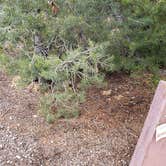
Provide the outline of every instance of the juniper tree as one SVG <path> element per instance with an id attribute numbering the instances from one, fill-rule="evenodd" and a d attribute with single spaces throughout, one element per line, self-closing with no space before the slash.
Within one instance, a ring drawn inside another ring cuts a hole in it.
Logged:
<path id="1" fill-rule="evenodd" d="M 58 8 L 58 12 L 54 13 L 47 0 L 5 0 L 0 2 L 0 49 L 3 49 L 6 54 L 12 55 L 11 61 L 9 57 L 2 57 L 3 61 L 8 63 L 7 67 L 16 74 L 20 74 L 23 80 L 29 83 L 37 78 L 44 85 L 61 91 L 61 92 L 71 88 L 76 92 L 78 82 L 85 87 L 85 84 L 89 84 L 97 82 L 101 83 L 103 79 L 103 73 L 117 71 L 121 70 L 130 71 L 141 69 L 149 69 L 157 65 L 157 67 L 166 66 L 166 22 L 165 18 L 166 12 L 166 4 L 165 0 L 156 1 L 148 0 L 117 0 L 119 1 L 111 0 L 56 0 L 56 4 Z M 48 56 L 48 58 L 39 55 Z"/>

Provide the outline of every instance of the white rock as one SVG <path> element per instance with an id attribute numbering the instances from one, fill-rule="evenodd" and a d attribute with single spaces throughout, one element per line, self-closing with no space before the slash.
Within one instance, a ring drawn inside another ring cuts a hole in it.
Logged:
<path id="1" fill-rule="evenodd" d="M 4 126 L 0 125 L 0 129 L 4 129 Z"/>
<path id="2" fill-rule="evenodd" d="M 16 156 L 17 159 L 21 159 L 21 156 L 17 155 Z"/>
<path id="3" fill-rule="evenodd" d="M 0 150 L 2 150 L 3 149 L 3 145 L 1 143 L 0 145 Z"/>

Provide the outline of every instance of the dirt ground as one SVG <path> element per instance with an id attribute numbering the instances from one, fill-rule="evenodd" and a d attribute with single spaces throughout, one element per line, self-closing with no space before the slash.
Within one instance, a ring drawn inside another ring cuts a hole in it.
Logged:
<path id="1" fill-rule="evenodd" d="M 154 89 L 149 84 L 146 77 L 134 79 L 124 74 L 115 74 L 110 76 L 108 80 L 108 87 L 104 89 L 100 89 L 95 87 L 90 88 L 87 92 L 87 98 L 85 103 L 81 105 L 81 116 L 76 119 L 64 120 L 62 119 L 57 121 L 53 124 L 47 124 L 44 119 L 38 113 L 38 105 L 40 95 L 36 92 L 31 92 L 27 89 L 17 89 L 11 86 L 11 78 L 7 77 L 3 72 L 0 72 L 0 166 L 82 166 L 128 166 L 135 146 L 145 119 L 154 93 Z"/>

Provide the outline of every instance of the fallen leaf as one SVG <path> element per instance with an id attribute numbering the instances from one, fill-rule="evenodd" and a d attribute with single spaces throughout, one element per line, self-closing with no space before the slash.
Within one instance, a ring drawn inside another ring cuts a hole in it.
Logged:
<path id="1" fill-rule="evenodd" d="M 102 95 L 104 96 L 108 96 L 111 95 L 112 91 L 113 90 L 110 90 L 106 91 L 102 91 Z"/>
<path id="2" fill-rule="evenodd" d="M 32 82 L 32 83 L 28 85 L 27 90 L 30 92 L 38 92 L 40 89 L 40 85 L 36 83 Z"/>
<path id="3" fill-rule="evenodd" d="M 13 77 L 11 84 L 11 87 L 16 87 L 18 83 L 21 78 L 20 76 L 17 76 Z"/>
<path id="4" fill-rule="evenodd" d="M 119 96 L 115 96 L 113 97 L 117 100 L 121 100 L 122 97 L 123 99 L 123 96 L 121 95 L 117 95 Z"/>

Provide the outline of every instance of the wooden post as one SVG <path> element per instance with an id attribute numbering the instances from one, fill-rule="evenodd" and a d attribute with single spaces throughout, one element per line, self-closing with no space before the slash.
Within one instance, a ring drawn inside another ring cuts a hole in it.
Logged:
<path id="1" fill-rule="evenodd" d="M 157 142 L 156 141 L 155 135 L 156 127 L 161 124 L 166 123 L 166 82 L 164 81 L 160 81 L 160 82 L 157 89 L 147 117 L 139 139 L 130 163 L 130 166 L 165 166 L 166 164 L 166 139 L 163 139 Z"/>

